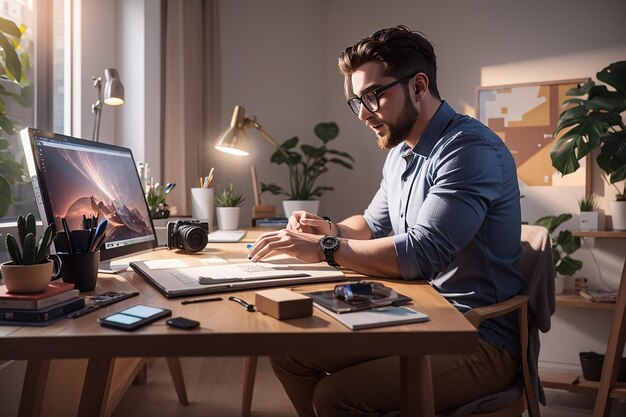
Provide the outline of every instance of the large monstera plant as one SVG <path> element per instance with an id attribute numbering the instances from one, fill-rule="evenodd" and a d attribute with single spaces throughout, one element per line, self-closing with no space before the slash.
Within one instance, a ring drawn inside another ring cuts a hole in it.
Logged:
<path id="1" fill-rule="evenodd" d="M 26 28 L 22 25 L 18 27 L 15 23 L 7 19 L 0 18 L 0 218 L 4 216 L 12 202 L 10 186 L 24 179 L 25 172 L 21 163 L 16 161 L 14 151 L 11 147 L 8 138 L 16 133 L 18 121 L 11 118 L 7 113 L 7 100 L 12 100 L 26 107 L 32 106 L 32 90 L 30 82 L 25 78 L 25 70 L 30 67 L 29 55 L 21 48 L 20 43 L 21 38 Z"/>
<path id="2" fill-rule="evenodd" d="M 573 97 L 563 103 L 569 107 L 560 115 L 555 134 L 563 133 L 561 137 L 557 140 L 551 152 L 552 165 L 564 175 L 574 172 L 579 168 L 579 160 L 594 150 L 600 149 L 596 160 L 600 168 L 607 174 L 609 183 L 617 189 L 617 201 L 626 200 L 626 183 L 623 189 L 619 189 L 616 184 L 626 178 L 626 127 L 621 115 L 626 111 L 626 61 L 619 61 L 609 65 L 596 74 L 597 78 L 607 85 L 599 85 L 592 80 L 570 90 L 566 94 Z"/>

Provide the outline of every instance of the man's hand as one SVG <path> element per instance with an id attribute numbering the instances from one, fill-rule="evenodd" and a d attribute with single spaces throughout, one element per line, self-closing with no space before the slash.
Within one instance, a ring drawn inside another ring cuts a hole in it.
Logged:
<path id="1" fill-rule="evenodd" d="M 296 258 L 306 262 L 315 263 L 323 261 L 325 259 L 319 243 L 321 236 L 287 229 L 266 233 L 260 236 L 256 241 L 249 254 L 249 258 L 254 262 L 260 261 L 266 257 L 281 254 L 285 254 Z M 322 222 L 326 223 L 322 218 Z"/>
<path id="2" fill-rule="evenodd" d="M 320 216 L 304 211 L 295 211 L 290 218 L 286 229 L 291 231 L 321 235 L 331 234 L 332 225 Z"/>

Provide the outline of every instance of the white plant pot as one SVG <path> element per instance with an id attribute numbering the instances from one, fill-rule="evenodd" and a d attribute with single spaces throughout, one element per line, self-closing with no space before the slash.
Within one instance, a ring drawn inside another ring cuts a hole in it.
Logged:
<path id="1" fill-rule="evenodd" d="M 283 208 L 285 217 L 290 218 L 294 211 L 306 211 L 313 214 L 318 214 L 319 206 L 319 200 L 283 200 Z"/>
<path id="2" fill-rule="evenodd" d="M 223 230 L 237 230 L 239 226 L 239 220 L 241 208 L 239 207 L 216 207 L 218 229 Z"/>
<path id="3" fill-rule="evenodd" d="M 598 230 L 599 222 L 599 212 L 593 211 L 585 211 L 580 213 L 580 227 L 579 227 L 581 231 L 594 231 Z"/>
<path id="4" fill-rule="evenodd" d="M 613 230 L 619 230 L 623 231 L 626 230 L 626 201 L 611 201 L 610 206 L 613 224 Z"/>

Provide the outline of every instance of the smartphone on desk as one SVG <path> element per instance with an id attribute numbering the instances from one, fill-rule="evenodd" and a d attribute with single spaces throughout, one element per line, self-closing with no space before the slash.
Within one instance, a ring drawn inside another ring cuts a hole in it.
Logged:
<path id="1" fill-rule="evenodd" d="M 136 306 L 122 310 L 118 312 L 98 319 L 99 322 L 102 326 L 130 331 L 139 328 L 163 317 L 171 316 L 171 310 L 162 308 L 143 305 L 136 305 Z"/>

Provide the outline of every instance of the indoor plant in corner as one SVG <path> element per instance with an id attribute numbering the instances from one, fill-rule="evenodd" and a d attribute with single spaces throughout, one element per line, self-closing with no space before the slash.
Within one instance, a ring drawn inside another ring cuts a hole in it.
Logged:
<path id="1" fill-rule="evenodd" d="M 596 159 L 599 166 L 608 176 L 608 181 L 616 190 L 616 200 L 610 203 L 614 230 L 626 230 L 626 183 L 623 182 L 621 190 L 616 184 L 626 179 L 626 129 L 621 114 L 626 111 L 626 61 L 620 61 L 611 64 L 596 74 L 598 79 L 614 89 L 609 90 L 606 85 L 598 85 L 592 80 L 570 90 L 566 94 L 573 97 L 563 103 L 570 106 L 561 113 L 554 136 L 562 132 L 562 136 L 556 141 L 550 155 L 553 166 L 564 175 L 574 172 L 579 168 L 579 160 L 594 150 L 600 150 Z"/>
<path id="2" fill-rule="evenodd" d="M 241 206 L 245 202 L 245 197 L 242 192 L 236 192 L 232 183 L 228 187 L 223 189 L 216 197 L 216 208 L 218 229 L 223 230 L 236 230 L 239 226 L 239 222 Z"/>
<path id="3" fill-rule="evenodd" d="M 48 286 L 52 278 L 58 274 L 60 268 L 57 268 L 57 274 L 53 273 L 54 262 L 48 258 L 48 249 L 54 238 L 53 225 L 48 225 L 41 239 L 36 243 L 36 229 L 34 216 L 30 213 L 25 217 L 19 216 L 17 221 L 19 242 L 12 234 L 7 234 L 6 241 L 7 249 L 12 260 L 1 265 L 2 276 L 8 291 L 15 293 L 34 293 L 44 291 Z"/>
<path id="4" fill-rule="evenodd" d="M 322 141 L 322 145 L 317 147 L 306 144 L 300 145 L 300 152 L 296 148 L 299 141 L 299 137 L 294 137 L 284 142 L 271 156 L 271 162 L 275 164 L 286 164 L 289 170 L 289 189 L 285 189 L 273 183 L 261 183 L 262 192 L 268 191 L 275 195 L 285 195 L 288 199 L 282 202 L 286 218 L 290 216 L 292 212 L 298 210 L 305 210 L 317 214 L 319 206 L 319 201 L 314 199 L 321 197 L 324 192 L 334 190 L 332 186 L 316 186 L 316 182 L 322 174 L 328 171 L 327 164 L 331 163 L 340 165 L 348 169 L 353 169 L 354 159 L 348 153 L 328 148 L 327 144 L 339 135 L 339 126 L 333 122 L 327 123 L 318 123 L 313 130 L 317 138 Z"/>
<path id="5" fill-rule="evenodd" d="M 571 231 L 562 229 L 556 237 L 552 235 L 559 226 L 573 217 L 571 213 L 564 213 L 557 216 L 546 216 L 542 217 L 535 222 L 535 225 L 542 226 L 548 229 L 551 240 L 551 246 L 557 282 L 556 288 L 556 293 L 559 294 L 563 292 L 563 279 L 557 279 L 561 276 L 570 276 L 582 268 L 583 262 L 569 257 L 582 246 L 580 238 L 572 235 Z"/>

